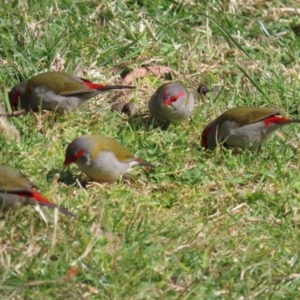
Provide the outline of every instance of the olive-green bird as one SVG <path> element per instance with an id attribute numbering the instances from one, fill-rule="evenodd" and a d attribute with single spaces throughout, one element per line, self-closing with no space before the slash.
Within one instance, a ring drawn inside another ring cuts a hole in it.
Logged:
<path id="1" fill-rule="evenodd" d="M 54 111 L 61 113 L 72 110 L 104 91 L 119 89 L 134 89 L 134 86 L 113 86 L 97 84 L 85 79 L 63 72 L 47 72 L 36 75 L 27 81 L 22 82 L 16 85 L 9 93 L 9 97 L 11 106 L 16 109 L 19 106 L 27 111 L 32 110 L 32 111 L 47 110 Z"/>
<path id="2" fill-rule="evenodd" d="M 34 190 L 34 184 L 29 180 L 11 168 L 0 164 L 0 210 L 6 210 L 12 207 L 27 205 L 33 205 L 38 204 L 42 206 L 47 206 L 52 208 L 56 208 L 62 213 L 66 215 L 75 216 L 65 209 L 56 205 L 52 203 L 47 199 L 43 196 Z"/>
<path id="3" fill-rule="evenodd" d="M 152 164 L 135 157 L 124 147 L 115 140 L 109 137 L 94 135 L 84 135 L 72 141 L 68 146 L 66 150 L 64 165 L 68 165 L 72 163 L 75 163 L 81 171 L 87 175 L 91 179 L 98 182 L 112 182 L 117 180 L 133 166 L 138 164 L 146 166 L 153 166 Z"/>
<path id="4" fill-rule="evenodd" d="M 218 144 L 222 142 L 229 147 L 244 148 L 248 147 L 253 149 L 257 149 L 264 143 L 268 141 L 276 130 L 291 123 L 300 123 L 300 119 L 290 119 L 280 116 L 281 113 L 279 109 L 271 107 L 237 107 L 226 111 L 206 126 L 202 134 L 202 147 L 210 149 L 214 149 Z"/>

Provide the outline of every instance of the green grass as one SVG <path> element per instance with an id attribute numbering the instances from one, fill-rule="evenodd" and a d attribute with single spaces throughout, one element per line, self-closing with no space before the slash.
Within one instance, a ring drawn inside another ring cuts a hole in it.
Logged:
<path id="1" fill-rule="evenodd" d="M 244 105 L 280 107 L 288 116 L 296 118 L 299 113 L 299 67 L 300 40 L 293 30 L 300 16 L 285 8 L 293 8 L 295 1 L 248 1 L 246 5 L 241 1 L 189 1 L 179 2 L 162 0 L 146 1 L 41 1 L 2 1 L 0 12 L 1 39 L 0 58 L 1 101 L 5 102 L 5 93 L 17 83 L 43 71 L 64 69 L 99 82 L 120 83 L 120 75 L 143 65 L 166 65 L 174 70 L 171 76 L 150 76 L 135 80 L 137 91 L 105 94 L 92 100 L 83 109 L 62 116 L 29 114 L 11 120 L 23 134 L 20 142 L 11 141 L 0 135 L 1 162 L 25 174 L 39 186 L 44 196 L 76 213 L 77 219 L 69 218 L 47 209 L 43 209 L 47 222 L 31 207 L 21 209 L 0 221 L 0 294 L 3 299 L 287 299 L 299 299 L 300 268 L 299 261 L 299 201 L 300 197 L 299 150 L 300 128 L 295 124 L 279 132 L 259 153 L 246 151 L 236 155 L 230 151 L 205 152 L 200 146 L 201 132 L 206 124 L 228 108 Z M 104 186 L 90 182 L 86 188 L 81 187 L 86 179 L 75 166 L 62 169 L 66 145 L 81 134 L 102 134 L 115 138 L 136 155 L 156 165 L 155 169 L 147 171 L 137 167 L 130 172 L 135 179 Z M 182 81 L 192 91 L 202 82 L 212 89 L 207 98 L 199 97 L 192 120 L 161 131 L 147 126 L 140 120 L 132 123 L 126 116 L 110 111 L 108 104 L 115 101 L 134 102 L 141 111 L 147 113 L 147 101 L 158 86 L 169 79 Z M 261 38 L 266 32 L 271 36 L 266 39 Z M 126 67 L 116 70 L 123 63 Z"/>

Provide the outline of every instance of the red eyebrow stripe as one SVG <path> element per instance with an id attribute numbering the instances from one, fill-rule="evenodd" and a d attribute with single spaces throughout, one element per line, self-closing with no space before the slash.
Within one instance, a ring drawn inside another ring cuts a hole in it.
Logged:
<path id="1" fill-rule="evenodd" d="M 201 146 L 205 148 L 207 148 L 208 147 L 207 138 L 208 135 L 211 130 L 211 127 L 207 127 L 209 128 L 205 129 L 202 135 Z"/>
<path id="2" fill-rule="evenodd" d="M 84 150 L 82 149 L 80 150 L 76 153 L 72 157 L 68 159 L 66 158 L 64 162 L 64 165 L 68 165 L 72 163 L 82 156 L 84 154 Z"/>
<path id="3" fill-rule="evenodd" d="M 177 100 L 179 98 L 183 96 L 184 96 L 184 92 L 181 92 L 175 95 L 170 97 L 166 92 L 167 91 L 164 91 L 164 95 L 163 106 L 166 106 Z"/>
<path id="4" fill-rule="evenodd" d="M 12 97 L 10 101 L 11 106 L 16 107 L 18 103 L 19 95 L 20 97 L 20 93 L 21 92 L 17 91 L 15 92 L 14 92 Z"/>

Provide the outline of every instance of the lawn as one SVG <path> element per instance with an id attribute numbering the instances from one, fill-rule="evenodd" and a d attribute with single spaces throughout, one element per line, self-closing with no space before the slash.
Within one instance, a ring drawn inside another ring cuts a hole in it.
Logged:
<path id="1" fill-rule="evenodd" d="M 0 134 L 1 163 L 19 171 L 36 183 L 45 197 L 76 214 L 75 219 L 46 208 L 41 213 L 34 207 L 24 207 L 0 219 L 0 291 L 1 299 L 230 299 L 298 299 L 300 294 L 299 235 L 300 213 L 298 209 L 300 197 L 299 152 L 300 127 L 296 123 L 281 130 L 258 152 L 218 149 L 212 153 L 200 147 L 202 130 L 208 122 L 231 107 L 244 106 L 278 106 L 287 117 L 298 118 L 299 111 L 300 1 L 262 1 L 258 0 L 218 1 L 211 0 L 197 1 L 138 0 L 96 1 L 47 0 L 15 1 L 2 0 L 0 11 L 1 40 L 0 49 L 0 102 L 7 103 L 7 92 L 16 84 L 40 72 L 63 70 L 94 81 L 109 84 L 121 84 L 126 75 L 155 66 L 167 67 L 168 72 L 144 72 L 144 76 L 133 78 L 133 83 L 138 89 L 105 93 L 89 101 L 86 106 L 64 115 L 48 113 L 30 113 L 9 119 L 21 133 L 20 142 Z M 153 169 L 134 167 L 129 178 L 107 185 L 90 182 L 74 165 L 63 169 L 65 149 L 72 140 L 83 134 L 102 134 L 116 139 L 135 155 L 156 165 Z M 171 80 L 180 81 L 190 90 L 196 90 L 201 83 L 210 88 L 206 96 L 197 95 L 195 112 L 189 120 L 162 130 L 147 121 L 147 104 L 151 96 L 160 85 Z M 111 109 L 115 104 L 133 102 L 138 110 L 138 115 L 132 118 Z"/>

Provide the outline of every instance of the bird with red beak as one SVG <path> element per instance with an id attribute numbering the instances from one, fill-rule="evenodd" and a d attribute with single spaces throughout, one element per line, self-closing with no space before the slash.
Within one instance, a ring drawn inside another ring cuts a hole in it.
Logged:
<path id="1" fill-rule="evenodd" d="M 148 103 L 150 114 L 157 120 L 166 121 L 170 123 L 177 123 L 182 121 L 186 119 L 191 115 L 194 108 L 194 97 L 192 92 L 189 93 L 185 87 L 181 84 L 176 82 L 173 82 L 164 84 L 157 89 L 150 99 L 149 104 Z"/>
<path id="2" fill-rule="evenodd" d="M 153 167 L 153 165 L 136 157 L 132 154 L 124 147 L 120 143 L 113 139 L 108 137 L 96 135 L 84 135 L 72 141 L 68 146 L 66 150 L 64 165 L 68 165 L 74 162 L 82 172 L 88 176 L 91 180 L 104 183 L 105 182 L 112 182 L 117 180 L 129 170 L 132 166 L 137 165 L 149 166 Z"/>
<path id="3" fill-rule="evenodd" d="M 225 112 L 207 125 L 203 131 L 201 144 L 203 148 L 214 149 L 220 143 L 224 143 L 225 146 L 236 148 L 247 148 L 258 149 L 264 143 L 268 141 L 276 130 L 293 123 L 300 123 L 300 119 L 291 119 L 282 117 L 279 109 L 271 107 L 240 107 L 236 108 L 233 108 Z"/>
<path id="4" fill-rule="evenodd" d="M 35 185 L 29 180 L 11 168 L 0 164 L 0 210 L 6 211 L 10 208 L 27 205 L 37 205 L 46 206 L 54 209 L 56 208 L 62 213 L 74 217 L 74 214 L 73 214 L 67 210 L 52 203 L 38 192 L 34 190 Z"/>
<path id="5" fill-rule="evenodd" d="M 134 89 L 134 86 L 108 85 L 104 85 L 92 82 L 86 79 L 82 78 L 63 72 L 46 72 L 34 76 L 28 80 L 17 84 L 9 93 L 9 98 L 11 106 L 15 109 L 19 107 L 27 111 L 31 110 L 33 111 L 46 110 L 55 111 L 59 113 L 63 113 L 75 109 L 90 99 L 102 92 L 111 90 L 122 89 Z"/>

